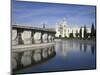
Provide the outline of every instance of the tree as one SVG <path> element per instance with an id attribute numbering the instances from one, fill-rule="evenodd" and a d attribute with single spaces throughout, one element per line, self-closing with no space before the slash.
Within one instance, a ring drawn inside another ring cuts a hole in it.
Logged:
<path id="1" fill-rule="evenodd" d="M 82 38 L 82 28 L 81 26 L 79 34 L 80 38 Z"/>
<path id="2" fill-rule="evenodd" d="M 70 38 L 73 38 L 73 29 L 71 34 L 70 32 Z"/>
<path id="3" fill-rule="evenodd" d="M 95 27 L 94 34 L 95 39 L 96 37 L 96 29 Z"/>
<path id="4" fill-rule="evenodd" d="M 84 27 L 84 39 L 87 39 L 88 35 L 87 37 L 87 33 L 86 24 Z"/>
<path id="5" fill-rule="evenodd" d="M 75 33 L 77 39 L 78 37 L 78 31 L 76 29 L 76 35 Z"/>
<path id="6" fill-rule="evenodd" d="M 94 24 L 92 24 L 91 29 L 91 38 L 93 38 L 95 34 Z"/>
<path id="7" fill-rule="evenodd" d="M 59 38 L 61 38 L 61 35 L 59 35 Z"/>

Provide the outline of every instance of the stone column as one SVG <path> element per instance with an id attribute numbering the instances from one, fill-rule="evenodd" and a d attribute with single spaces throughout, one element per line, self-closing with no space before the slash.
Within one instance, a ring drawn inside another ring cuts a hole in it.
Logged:
<path id="1" fill-rule="evenodd" d="M 12 29 L 12 45 L 18 45 L 18 41 L 17 34 L 17 30 L 16 29 Z"/>
<path id="2" fill-rule="evenodd" d="M 50 33 L 50 42 L 52 42 L 52 35 Z"/>
<path id="3" fill-rule="evenodd" d="M 33 31 L 32 31 L 31 36 L 32 40 L 32 44 L 36 43 L 35 42 L 34 40 L 34 36 L 35 32 Z"/>
<path id="4" fill-rule="evenodd" d="M 53 42 L 53 36 L 54 36 L 52 32 L 51 34 L 51 42 Z"/>
<path id="5" fill-rule="evenodd" d="M 47 43 L 49 43 L 49 33 L 47 33 Z"/>
<path id="6" fill-rule="evenodd" d="M 43 32 L 41 32 L 41 43 L 43 43 Z"/>
<path id="7" fill-rule="evenodd" d="M 22 35 L 21 37 L 22 30 L 17 30 L 17 34 L 18 40 L 18 44 L 23 44 Z"/>
<path id="8" fill-rule="evenodd" d="M 55 34 L 53 32 L 53 42 L 55 38 Z"/>

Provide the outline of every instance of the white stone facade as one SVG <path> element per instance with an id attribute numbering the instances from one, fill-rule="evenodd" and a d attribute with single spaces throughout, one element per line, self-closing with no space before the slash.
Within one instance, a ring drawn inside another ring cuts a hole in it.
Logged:
<path id="1" fill-rule="evenodd" d="M 59 23 L 56 24 L 56 35 L 54 36 L 59 37 L 59 36 L 62 37 L 69 37 L 71 32 L 72 34 L 73 32 L 73 37 L 76 37 L 76 33 L 80 33 L 80 27 L 76 26 L 74 27 L 70 27 L 67 22 L 65 18 L 64 20 Z M 87 32 L 87 33 L 91 33 L 91 28 L 86 28 Z M 84 36 L 84 27 L 82 27 L 82 39 Z M 78 35 L 78 37 L 79 37 L 79 36 Z"/>

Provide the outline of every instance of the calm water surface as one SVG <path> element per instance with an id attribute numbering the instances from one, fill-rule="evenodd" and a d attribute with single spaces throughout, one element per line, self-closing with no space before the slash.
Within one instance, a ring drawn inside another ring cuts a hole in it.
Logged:
<path id="1" fill-rule="evenodd" d="M 96 67 L 96 47 L 95 42 L 91 41 L 83 41 L 67 40 L 63 40 L 61 41 L 57 41 L 54 47 L 56 48 L 53 48 L 55 52 L 55 55 L 54 55 L 50 58 L 44 62 L 40 64 L 34 65 L 30 67 L 23 69 L 17 71 L 17 73 L 27 73 L 32 72 L 30 73 L 39 72 L 56 71 L 60 71 L 67 70 L 65 71 L 72 70 L 78 70 L 82 69 L 80 70 L 89 69 L 95 69 Z"/>

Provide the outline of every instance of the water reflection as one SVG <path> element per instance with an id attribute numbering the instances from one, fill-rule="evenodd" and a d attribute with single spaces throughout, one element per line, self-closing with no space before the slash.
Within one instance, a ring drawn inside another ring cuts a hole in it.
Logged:
<path id="1" fill-rule="evenodd" d="M 95 46 L 92 45 L 91 48 L 91 52 L 94 56 L 95 50 Z"/>
<path id="2" fill-rule="evenodd" d="M 28 51 L 30 50 L 24 52 L 16 53 L 12 53 L 12 70 L 15 71 L 26 67 L 33 66 L 37 64 L 43 63 L 44 62 L 52 58 L 56 55 L 55 48 L 54 46 L 46 48 L 42 49 L 32 50 Z"/>
<path id="3" fill-rule="evenodd" d="M 89 51 L 92 55 L 94 55 L 96 47 L 95 48 L 95 44 L 92 44 L 80 43 L 80 51 L 85 53 Z"/>
<path id="4" fill-rule="evenodd" d="M 83 53 L 91 53 L 93 56 L 95 52 L 96 47 L 95 49 L 95 43 L 91 43 L 80 41 L 76 41 L 72 40 L 74 41 L 70 41 L 66 40 L 68 41 L 64 40 L 64 41 L 60 41 L 59 44 L 57 41 L 56 46 L 56 50 L 60 50 L 57 52 L 62 54 L 59 54 L 64 57 L 66 57 L 69 52 L 75 52 L 73 51 L 78 52 L 79 52 L 79 51 Z"/>
<path id="5" fill-rule="evenodd" d="M 87 50 L 85 49 L 87 49 L 87 45 L 85 43 L 84 46 L 84 54 Z"/>
<path id="6" fill-rule="evenodd" d="M 58 42 L 56 42 L 55 46 L 50 47 L 42 49 L 33 50 L 25 52 L 17 53 L 13 53 L 12 56 L 12 67 L 14 71 L 14 73 L 17 69 L 17 73 L 26 73 L 43 72 L 54 71 L 71 70 L 78 70 L 82 69 L 80 70 L 87 69 L 95 69 L 96 67 L 96 46 L 95 41 L 91 42 L 93 41 L 85 41 L 85 40 L 83 41 L 79 40 L 81 41 L 75 40 L 77 41 L 73 40 L 62 40 Z M 44 64 L 40 64 L 42 63 L 44 63 L 42 62 L 48 62 Z M 52 58 L 54 59 L 51 59 Z M 19 60 L 20 59 L 22 60 Z M 48 61 L 49 60 L 51 61 Z M 29 68 L 26 68 L 27 67 Z M 25 69 L 22 69 L 23 68 Z M 22 70 L 19 70 L 20 69 Z"/>

